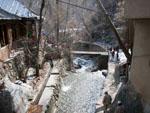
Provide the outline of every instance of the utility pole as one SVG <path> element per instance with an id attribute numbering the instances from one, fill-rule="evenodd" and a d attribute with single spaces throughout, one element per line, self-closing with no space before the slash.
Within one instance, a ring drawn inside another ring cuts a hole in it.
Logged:
<path id="1" fill-rule="evenodd" d="M 57 49 L 59 45 L 59 43 L 58 45 L 59 41 L 59 23 L 60 25 L 59 20 L 59 0 L 56 0 L 56 17 L 57 15 L 56 20 L 56 37 L 57 43 L 56 41 L 57 45 Z"/>

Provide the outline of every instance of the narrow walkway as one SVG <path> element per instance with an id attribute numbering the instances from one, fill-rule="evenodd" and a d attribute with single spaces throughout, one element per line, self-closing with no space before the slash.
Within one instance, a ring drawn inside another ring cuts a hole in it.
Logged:
<path id="1" fill-rule="evenodd" d="M 37 101 L 37 102 L 30 106 L 30 108 L 28 112 L 29 113 L 46 113 L 44 112 L 48 110 L 48 107 L 51 101 L 52 102 L 55 104 L 55 102 L 53 102 L 53 99 L 55 98 L 53 98 L 56 94 L 55 93 L 58 88 L 57 85 L 58 87 L 59 81 L 59 72 L 56 66 L 58 61 L 55 61 L 54 64 L 54 66 L 52 70 L 50 68 L 49 71 L 46 75 L 46 77 L 41 86 L 40 91 L 39 93 L 43 93 L 39 95 L 37 95 L 38 100 Z"/>

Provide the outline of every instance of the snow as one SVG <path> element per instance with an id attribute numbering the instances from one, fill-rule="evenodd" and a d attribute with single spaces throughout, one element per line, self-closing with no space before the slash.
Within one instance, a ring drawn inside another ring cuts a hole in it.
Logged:
<path id="1" fill-rule="evenodd" d="M 127 59 L 123 51 L 121 50 L 120 49 L 118 54 L 119 56 L 119 63 L 123 63 L 127 62 Z M 109 60 L 112 62 L 117 63 L 118 62 L 117 59 L 117 51 L 115 51 L 114 58 L 112 57 L 110 51 L 109 54 Z"/>
<path id="2" fill-rule="evenodd" d="M 70 85 L 68 86 L 63 85 L 61 90 L 64 92 L 66 92 L 71 89 L 71 86 Z"/>
<path id="3" fill-rule="evenodd" d="M 46 87 L 44 90 L 44 91 L 42 95 L 38 104 L 43 106 L 43 111 L 46 111 L 47 107 L 47 104 L 48 106 L 51 99 L 52 98 L 54 93 L 53 88 Z"/>
<path id="4" fill-rule="evenodd" d="M 32 87 L 19 81 L 16 82 L 17 84 L 11 82 L 8 77 L 5 77 L 4 81 L 6 89 L 7 90 L 11 93 L 11 95 L 13 98 L 15 110 L 17 113 L 25 113 L 27 111 L 29 103 L 28 100 L 32 98 L 34 93 L 33 94 L 33 90 Z M 18 84 L 19 82 L 19 86 Z"/>
<path id="5" fill-rule="evenodd" d="M 54 90 L 58 85 L 59 77 L 59 75 L 55 74 L 51 74 L 49 79 L 48 80 L 48 81 L 44 90 L 38 104 L 43 106 L 43 112 L 47 110 L 47 104 L 48 106 L 51 101 L 54 95 L 55 95 Z M 52 71 L 55 72 L 57 71 L 55 67 Z"/>
<path id="6" fill-rule="evenodd" d="M 30 67 L 28 70 L 27 75 L 28 77 L 32 76 L 36 74 L 36 72 L 35 68 Z"/>
<path id="7" fill-rule="evenodd" d="M 127 62 L 127 59 L 124 53 L 120 50 L 119 53 L 119 57 L 120 63 Z"/>
<path id="8" fill-rule="evenodd" d="M 75 71 L 77 72 L 82 72 L 90 70 L 92 68 L 94 68 L 94 61 L 93 63 L 92 59 L 86 59 L 78 57 L 74 59 L 73 62 L 74 64 L 82 66 L 80 67 L 82 68 Z"/>

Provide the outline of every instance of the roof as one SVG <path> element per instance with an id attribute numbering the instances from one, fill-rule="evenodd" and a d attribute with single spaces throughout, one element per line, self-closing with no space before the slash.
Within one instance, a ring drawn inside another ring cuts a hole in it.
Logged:
<path id="1" fill-rule="evenodd" d="M 39 17 L 37 15 L 32 12 L 22 4 L 16 0 L 0 0 L 0 16 L 1 18 L 1 14 L 4 18 L 6 16 L 6 19 L 10 17 L 13 15 L 14 15 L 14 17 L 29 18 Z M 6 13 L 4 14 L 8 13 L 7 14 L 9 13 L 11 15 L 8 15 L 8 17 L 6 15 L 4 17 L 3 13 L 4 12 Z"/>
<path id="2" fill-rule="evenodd" d="M 21 18 L 13 14 L 11 14 L 4 10 L 0 8 L 0 17 L 1 21 L 3 19 L 7 20 L 6 19 L 10 20 L 8 19 L 19 19 Z"/>

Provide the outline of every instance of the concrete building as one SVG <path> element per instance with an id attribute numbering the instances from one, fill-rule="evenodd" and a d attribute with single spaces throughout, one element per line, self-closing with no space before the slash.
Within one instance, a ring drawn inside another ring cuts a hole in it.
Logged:
<path id="1" fill-rule="evenodd" d="M 130 79 L 136 90 L 142 97 L 144 108 L 145 113 L 150 113 L 150 0 L 126 0 L 126 17 L 133 22 L 133 26 L 134 30 L 133 29 L 134 34 L 132 38 L 133 38 L 133 54 L 131 68 L 131 74 Z"/>

